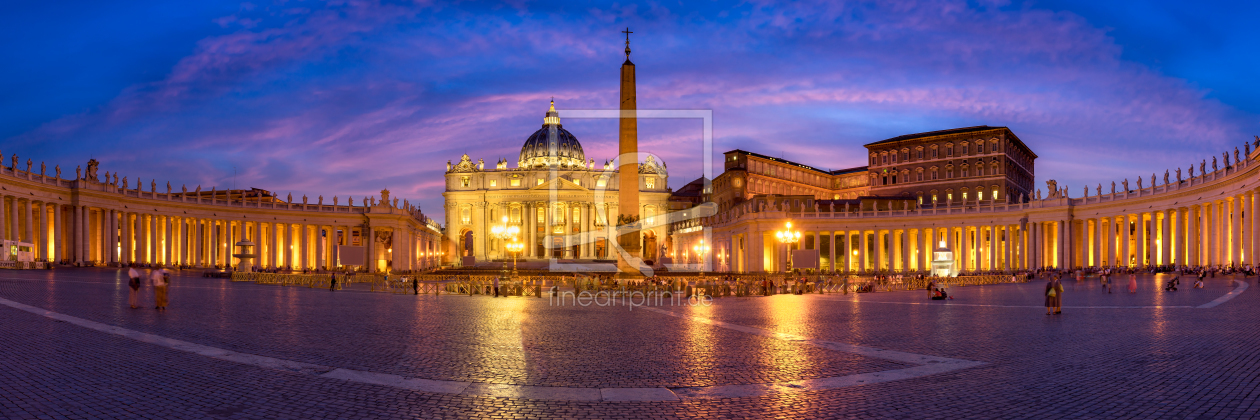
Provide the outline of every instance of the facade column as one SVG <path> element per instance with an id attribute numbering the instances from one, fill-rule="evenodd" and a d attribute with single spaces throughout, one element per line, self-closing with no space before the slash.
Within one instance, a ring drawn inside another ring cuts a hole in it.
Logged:
<path id="1" fill-rule="evenodd" d="M 65 248 L 64 233 L 65 227 L 62 218 L 62 206 L 57 203 L 52 203 L 53 213 L 53 255 L 55 263 L 61 263 L 65 257 L 63 249 Z"/>
<path id="2" fill-rule="evenodd" d="M 21 241 L 20 234 L 20 197 L 15 195 L 12 198 L 10 202 L 9 213 L 11 221 L 9 232 L 9 239 L 15 241 Z"/>
<path id="3" fill-rule="evenodd" d="M 301 268 L 306 269 L 310 267 L 309 248 L 309 244 L 310 240 L 308 230 L 308 226 L 304 224 L 299 224 L 300 233 L 299 237 L 301 242 L 298 248 L 298 250 L 301 256 L 300 260 Z"/>
<path id="4" fill-rule="evenodd" d="M 1135 223 L 1136 235 L 1135 245 L 1136 263 L 1136 267 L 1144 267 L 1148 265 L 1148 250 L 1147 241 L 1148 237 L 1144 212 L 1138 212 Z"/>
<path id="5" fill-rule="evenodd" d="M 83 218 L 82 217 L 82 206 L 74 205 L 73 226 L 73 248 L 74 260 L 77 264 L 83 262 L 82 242 L 80 238 L 83 230 L 82 225 Z"/>
<path id="6" fill-rule="evenodd" d="M 1243 206 L 1243 198 L 1245 195 L 1234 196 L 1232 208 L 1231 226 L 1230 255 L 1229 261 L 1235 266 L 1241 266 L 1242 246 L 1243 231 L 1242 228 Z"/>
<path id="7" fill-rule="evenodd" d="M 1170 265 L 1172 260 L 1170 251 L 1172 242 L 1170 229 L 1172 212 L 1168 210 L 1162 210 L 1151 214 L 1155 215 L 1157 214 L 1163 216 L 1159 222 L 1159 256 L 1160 254 L 1159 264 L 1164 265 Z"/>
<path id="8" fill-rule="evenodd" d="M 1202 265 L 1202 251 L 1205 244 L 1201 237 L 1202 221 L 1202 205 L 1192 205 L 1188 207 L 1187 215 L 1188 238 L 1185 243 L 1189 256 L 1188 265 L 1194 266 L 1198 266 Z"/>
<path id="9" fill-rule="evenodd" d="M 1257 195 L 1254 190 L 1247 192 L 1245 216 L 1247 223 L 1248 240 L 1244 242 L 1247 254 L 1247 263 L 1254 266 L 1260 265 L 1260 251 L 1256 248 L 1260 248 L 1260 223 L 1257 224 L 1255 215 L 1256 209 L 1256 202 L 1260 200 L 1260 195 Z"/>
<path id="10" fill-rule="evenodd" d="M 868 240 L 866 230 L 860 230 L 859 233 L 860 236 L 859 241 L 859 253 L 858 257 L 859 261 L 859 267 L 858 272 L 866 272 L 868 268 Z M 760 235 L 760 231 L 756 234 Z"/>
<path id="11" fill-rule="evenodd" d="M 910 239 L 909 229 L 903 229 L 898 236 L 900 241 L 900 254 L 901 273 L 907 273 L 910 271 L 910 249 L 909 245 Z M 817 240 L 815 243 L 818 244 Z"/>
<path id="12" fill-rule="evenodd" d="M 1130 242 L 1131 230 L 1129 216 L 1126 214 L 1121 217 L 1121 229 L 1122 233 L 1120 250 L 1121 248 L 1121 254 L 1120 259 L 1122 267 L 1129 267 L 1131 259 L 1130 256 L 1131 255 L 1130 251 L 1131 247 Z"/>
<path id="13" fill-rule="evenodd" d="M 1214 247 L 1212 246 L 1214 238 L 1213 231 L 1213 214 L 1214 210 L 1217 206 L 1210 202 L 1203 203 L 1200 211 L 1202 227 L 1201 228 L 1201 241 L 1203 248 L 1201 259 L 1201 264 L 1205 266 L 1211 265 L 1215 263 L 1213 256 Z"/>

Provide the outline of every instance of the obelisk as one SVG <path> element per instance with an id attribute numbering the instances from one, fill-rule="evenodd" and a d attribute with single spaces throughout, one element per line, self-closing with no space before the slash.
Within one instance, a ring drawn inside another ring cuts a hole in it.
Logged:
<path id="1" fill-rule="evenodd" d="M 619 143 L 618 244 L 629 256 L 618 253 L 618 267 L 622 277 L 637 277 L 642 275 L 638 266 L 641 250 L 638 225 L 640 215 L 639 208 L 639 185 L 637 147 L 637 111 L 635 77 L 635 66 L 629 59 L 630 52 L 629 41 L 629 28 L 622 32 L 626 35 L 626 59 L 621 68 L 619 135 Z"/>

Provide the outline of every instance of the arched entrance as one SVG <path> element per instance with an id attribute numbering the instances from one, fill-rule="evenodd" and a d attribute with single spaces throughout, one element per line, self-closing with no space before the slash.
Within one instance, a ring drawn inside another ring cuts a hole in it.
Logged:
<path id="1" fill-rule="evenodd" d="M 473 243 L 474 236 L 472 230 L 466 230 L 460 234 L 460 253 L 461 257 L 465 257 L 474 256 L 474 241 Z"/>
<path id="2" fill-rule="evenodd" d="M 657 239 L 654 231 L 644 231 L 642 253 L 643 259 L 655 262 L 658 258 L 657 253 Z"/>

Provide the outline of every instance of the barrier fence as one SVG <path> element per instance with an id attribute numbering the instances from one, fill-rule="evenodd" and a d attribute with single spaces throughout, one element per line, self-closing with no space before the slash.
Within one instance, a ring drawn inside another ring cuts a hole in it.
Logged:
<path id="1" fill-rule="evenodd" d="M 677 296 L 743 297 L 793 294 L 860 293 L 923 290 L 932 282 L 938 287 L 956 287 L 1029 281 L 1026 276 L 997 275 L 947 277 L 880 277 L 835 275 L 789 276 L 781 274 L 756 274 L 710 277 L 656 277 L 640 280 L 629 280 L 584 276 L 520 276 L 513 278 L 500 277 L 498 292 L 499 296 L 543 297 L 555 293 L 642 293 L 649 296 Z M 335 289 L 340 290 L 356 285 L 367 291 L 398 294 L 422 294 L 493 295 L 496 275 L 444 275 L 440 274 L 394 275 L 356 273 L 351 275 L 338 274 Z M 238 272 L 231 275 L 231 281 L 313 288 L 332 288 L 332 274 L 291 274 Z"/>

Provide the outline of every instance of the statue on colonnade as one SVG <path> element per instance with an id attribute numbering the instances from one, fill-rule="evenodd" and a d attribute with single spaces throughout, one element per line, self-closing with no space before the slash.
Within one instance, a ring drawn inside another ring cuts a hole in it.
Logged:
<path id="1" fill-rule="evenodd" d="M 323 198 L 322 195 L 319 195 L 318 198 L 318 204 L 321 205 L 322 205 Z"/>
<path id="2" fill-rule="evenodd" d="M 393 207 L 395 208 L 399 208 L 398 205 L 399 198 L 394 198 L 393 201 Z"/>
<path id="3" fill-rule="evenodd" d="M 16 153 L 12 155 L 12 160 L 11 169 L 15 171 L 18 169 L 18 165 L 19 161 L 18 155 Z"/>
<path id="4" fill-rule="evenodd" d="M 151 182 L 151 191 L 152 193 L 156 193 L 157 192 L 156 187 L 156 179 L 152 179 Z"/>
<path id="5" fill-rule="evenodd" d="M 1218 164 L 1217 159 L 1215 156 L 1213 157 L 1212 166 L 1213 172 L 1217 171 L 1218 169 Z"/>
<path id="6" fill-rule="evenodd" d="M 1096 194 L 1097 196 L 1101 196 L 1101 184 L 1098 184 L 1096 190 Z"/>
<path id="7" fill-rule="evenodd" d="M 333 206 L 338 205 L 338 197 L 336 196 L 334 196 L 333 201 Z"/>
<path id="8" fill-rule="evenodd" d="M 288 193 L 286 202 L 290 204 L 292 203 L 292 197 L 291 193 Z"/>
<path id="9" fill-rule="evenodd" d="M 31 172 L 33 161 L 29 158 L 28 157 L 26 168 L 26 172 Z"/>
<path id="10" fill-rule="evenodd" d="M 1234 159 L 1235 163 L 1236 163 L 1240 162 L 1239 155 L 1239 150 L 1236 146 L 1234 149 Z"/>
<path id="11" fill-rule="evenodd" d="M 90 159 L 87 164 L 86 177 L 93 181 L 99 181 L 97 176 L 97 172 L 99 164 L 97 160 L 93 159 Z"/>
<path id="12" fill-rule="evenodd" d="M 168 196 L 172 191 L 172 187 L 169 181 L 166 184 L 166 188 Z"/>
<path id="13" fill-rule="evenodd" d="M 1129 183 L 1127 179 L 1127 178 L 1122 181 L 1122 185 L 1125 192 L 1128 192 L 1129 190 Z"/>
<path id="14" fill-rule="evenodd" d="M 1164 180 L 1166 187 L 1169 183 L 1169 175 L 1170 175 L 1168 170 L 1166 170 L 1164 176 Z"/>
<path id="15" fill-rule="evenodd" d="M 55 165 L 55 171 L 57 180 L 58 179 L 60 179 L 61 175 L 61 170 L 59 165 Z"/>
<path id="16" fill-rule="evenodd" d="M 122 180 L 122 187 L 125 191 L 128 187 L 128 181 L 126 176 L 124 176 Z"/>
<path id="17" fill-rule="evenodd" d="M 1223 157 L 1222 159 L 1225 167 L 1229 167 L 1231 166 L 1228 152 L 1224 152 L 1222 153 Z"/>
<path id="18" fill-rule="evenodd" d="M 308 199 L 306 195 L 304 194 L 302 197 L 302 204 L 304 205 L 308 204 Z"/>
<path id="19" fill-rule="evenodd" d="M 1180 168 L 1176 168 L 1176 178 L 1179 184 L 1182 180 L 1182 175 L 1181 170 Z"/>
<path id="20" fill-rule="evenodd" d="M 82 179 L 83 178 L 82 173 L 82 167 L 80 166 L 76 166 L 76 180 Z"/>
<path id="21" fill-rule="evenodd" d="M 1206 175 L 1207 171 L 1206 170 L 1206 161 L 1205 159 L 1201 161 L 1199 171 L 1201 175 Z"/>
<path id="22" fill-rule="evenodd" d="M 187 190 L 186 185 L 181 185 L 181 190 L 183 195 L 184 193 L 186 196 Z"/>
<path id="23" fill-rule="evenodd" d="M 43 162 L 41 162 L 41 173 L 40 171 L 41 176 L 44 176 L 46 171 L 46 164 Z"/>

